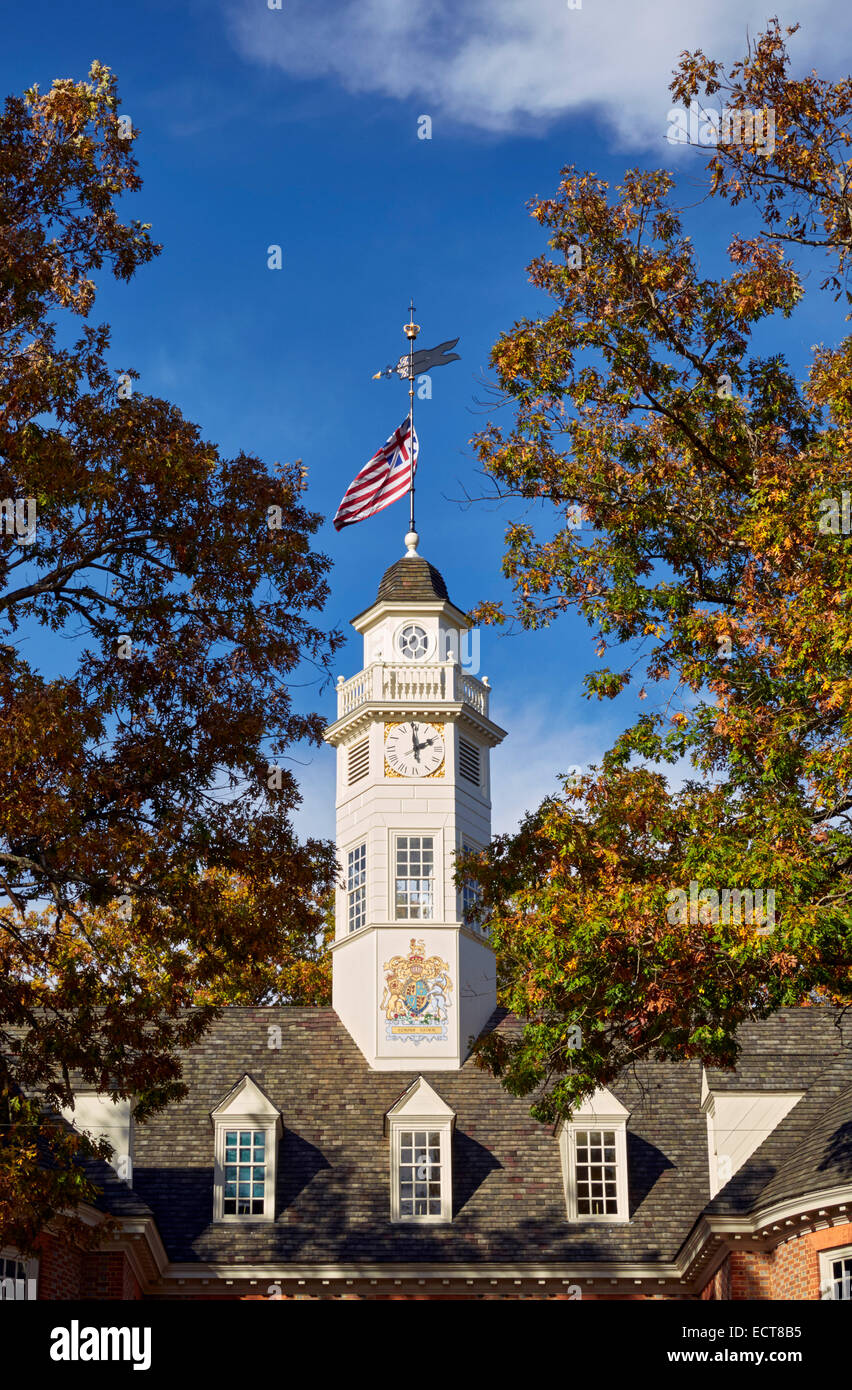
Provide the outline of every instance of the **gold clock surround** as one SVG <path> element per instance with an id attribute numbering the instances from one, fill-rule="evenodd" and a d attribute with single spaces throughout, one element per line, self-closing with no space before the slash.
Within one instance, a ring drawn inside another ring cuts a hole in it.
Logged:
<path id="1" fill-rule="evenodd" d="M 432 772 L 418 779 L 422 781 L 434 779 L 444 774 L 446 759 L 446 746 L 445 723 L 430 720 L 424 721 L 432 725 L 440 734 L 444 747 L 444 755 L 438 767 Z M 410 718 L 401 721 L 385 722 L 383 730 L 383 748 L 390 732 L 395 728 L 400 727 L 411 722 Z M 384 772 L 386 777 L 395 778 L 403 780 L 415 780 L 391 768 L 385 756 L 384 761 Z"/>

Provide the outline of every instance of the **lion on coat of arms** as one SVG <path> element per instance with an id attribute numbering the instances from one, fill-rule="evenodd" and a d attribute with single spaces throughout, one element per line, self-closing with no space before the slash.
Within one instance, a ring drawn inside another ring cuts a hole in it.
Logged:
<path id="1" fill-rule="evenodd" d="M 395 956 L 384 963 L 385 987 L 380 1006 L 388 1022 L 404 1023 L 441 1023 L 446 1020 L 452 989 L 448 963 L 437 955 L 426 956 L 425 942 L 411 938 L 408 956 Z"/>

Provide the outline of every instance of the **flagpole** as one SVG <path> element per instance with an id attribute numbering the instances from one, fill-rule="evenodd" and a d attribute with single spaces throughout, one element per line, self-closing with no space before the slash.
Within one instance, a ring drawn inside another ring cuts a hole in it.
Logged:
<path id="1" fill-rule="evenodd" d="M 415 453 L 413 411 L 414 389 L 414 372 L 413 365 L 414 343 L 420 329 L 418 325 L 414 323 L 414 315 L 415 307 L 411 299 L 409 307 L 409 323 L 405 325 L 403 330 L 409 341 L 409 368 L 408 372 L 409 386 L 409 422 L 411 462 L 410 487 L 409 491 L 410 505 L 410 533 L 414 533 L 415 529 L 414 502 L 414 481 Z"/>

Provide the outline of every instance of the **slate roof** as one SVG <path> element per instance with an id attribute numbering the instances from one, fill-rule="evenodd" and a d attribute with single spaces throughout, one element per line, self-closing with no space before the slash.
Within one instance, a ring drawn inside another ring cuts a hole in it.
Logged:
<path id="1" fill-rule="evenodd" d="M 806 1089 L 837 1059 L 852 1049 L 852 1014 L 844 1021 L 836 1011 L 826 1008 L 783 1009 L 766 1019 L 741 1025 L 738 1036 L 742 1049 L 736 1069 L 731 1072 L 708 1068 L 708 1083 L 713 1091 L 783 1091 Z"/>
<path id="2" fill-rule="evenodd" d="M 445 581 L 437 569 L 419 555 L 403 557 L 387 569 L 380 583 L 376 601 L 396 601 L 415 602 L 442 600 L 450 601 Z"/>
<path id="3" fill-rule="evenodd" d="M 84 1160 L 82 1164 L 87 1175 L 101 1191 L 97 1203 L 98 1208 L 118 1218 L 137 1219 L 150 1218 L 153 1214 L 151 1209 L 134 1188 L 118 1177 L 114 1169 L 102 1160 Z"/>
<path id="4" fill-rule="evenodd" d="M 457 1072 L 429 1072 L 425 1056 L 423 1076 L 456 1114 L 453 1148 L 453 1222 L 439 1227 L 390 1224 L 388 1141 L 383 1122 L 387 1111 L 416 1077 L 412 1072 L 372 1072 L 331 1008 L 226 1008 L 207 1036 L 183 1056 L 189 1097 L 136 1128 L 134 1188 L 152 1210 L 170 1259 L 175 1262 L 253 1263 L 475 1263 L 597 1260 L 666 1261 L 673 1258 L 709 1197 L 705 1118 L 700 1109 L 700 1063 L 650 1064 L 611 1089 L 631 1112 L 628 1133 L 631 1219 L 630 1225 L 567 1224 L 558 1144 L 551 1128 L 530 1119 L 528 1100 L 511 1097 L 496 1080 L 469 1061 Z M 213 1225 L 213 1129 L 210 1113 L 246 1071 L 281 1111 L 285 1133 L 279 1151 L 275 1222 Z M 270 1023 L 283 1029 L 280 1052 L 267 1047 Z"/>
<path id="5" fill-rule="evenodd" d="M 552 1130 L 529 1117 L 529 1099 L 515 1098 L 470 1060 L 457 1072 L 430 1072 L 424 1062 L 423 1076 L 455 1113 L 452 1224 L 435 1226 L 391 1225 L 389 1145 L 383 1117 L 417 1078 L 418 1072 L 372 1072 L 332 1008 L 227 1007 L 200 1041 L 182 1055 L 189 1096 L 136 1127 L 132 1189 L 105 1164 L 89 1165 L 104 1190 L 100 1205 L 117 1216 L 153 1216 L 171 1261 L 183 1264 L 409 1264 L 667 1263 L 674 1260 L 702 1213 L 742 1217 L 770 1203 L 829 1189 L 852 1181 L 852 1020 L 831 1009 L 793 1009 L 741 1028 L 742 1053 L 735 1072 L 707 1071 L 713 1091 L 806 1091 L 805 1096 L 711 1202 L 709 1190 L 706 1118 L 701 1108 L 702 1064 L 644 1062 L 610 1088 L 631 1114 L 627 1125 L 630 1223 L 609 1225 L 566 1221 L 559 1146 Z M 247 1072 L 281 1112 L 284 1131 L 278 1154 L 276 1220 L 270 1223 L 213 1223 L 213 1125 L 210 1114 Z M 519 1022 L 498 1009 L 488 1026 L 514 1032 Z M 281 1027 L 281 1050 L 268 1048 L 270 1023 Z"/>
<path id="6" fill-rule="evenodd" d="M 711 1215 L 744 1215 L 774 1203 L 824 1192 L 852 1181 L 852 1032 L 848 1025 L 843 1031 L 832 1028 L 833 1038 L 825 1038 L 824 1069 L 810 1084 L 806 1094 L 713 1200 L 707 1210 Z M 798 1089 L 795 1076 L 806 1074 L 816 1063 L 815 1055 L 803 1055 L 800 1069 L 788 1065 L 782 1089 Z M 801 1027 L 812 1043 L 822 1030 L 815 1019 L 810 1027 Z M 833 1057 L 828 1051 L 832 1041 L 836 1045 Z M 821 1023 L 831 1022 L 826 1010 Z"/>

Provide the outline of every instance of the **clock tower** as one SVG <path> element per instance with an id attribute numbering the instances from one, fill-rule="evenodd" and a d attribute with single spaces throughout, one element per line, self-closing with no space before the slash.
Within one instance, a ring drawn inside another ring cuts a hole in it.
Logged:
<path id="1" fill-rule="evenodd" d="M 464 922 L 472 891 L 457 889 L 453 878 L 456 855 L 464 849 L 483 850 L 491 839 L 489 753 L 506 735 L 489 717 L 489 684 L 467 667 L 472 634 L 464 613 L 451 602 L 442 575 L 417 553 L 418 536 L 412 531 L 406 537 L 407 553 L 384 573 L 375 602 L 351 621 L 363 638 L 363 669 L 348 680 L 339 679 L 337 717 L 324 736 L 337 750 L 336 834 L 341 877 L 336 897 L 336 926 L 333 953 L 333 1005 L 373 1070 L 457 1070 L 496 1005 L 495 959 L 482 927 Z"/>

